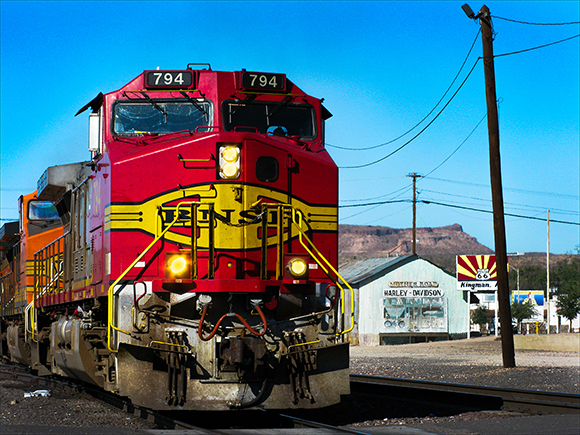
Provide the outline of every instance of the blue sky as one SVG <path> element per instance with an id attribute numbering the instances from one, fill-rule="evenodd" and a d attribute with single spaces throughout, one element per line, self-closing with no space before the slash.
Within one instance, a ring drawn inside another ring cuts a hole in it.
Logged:
<path id="1" fill-rule="evenodd" d="M 1 1 L 1 126 L 1 223 L 17 218 L 16 198 L 34 190 L 38 179 L 47 166 L 87 160 L 87 117 L 73 115 L 100 92 L 114 91 L 146 69 L 180 69 L 192 62 L 208 62 L 214 70 L 249 70 L 284 73 L 308 93 L 323 98 L 333 116 L 327 123 L 327 147 L 340 168 L 340 223 L 408 228 L 412 225 L 411 180 L 407 175 L 414 172 L 427 177 L 418 179 L 417 227 L 459 224 L 482 244 L 494 249 L 492 214 L 467 209 L 491 210 L 488 139 L 486 121 L 475 127 L 486 113 L 484 75 L 481 61 L 482 49 L 480 36 L 452 88 L 437 108 L 419 127 L 395 142 L 363 152 L 359 149 L 387 143 L 407 131 L 425 117 L 442 97 L 463 64 L 480 26 L 466 17 L 459 2 L 282 2 L 153 2 L 65 2 Z M 547 229 L 545 218 L 550 209 L 550 252 L 571 253 L 579 242 L 579 178 L 580 37 L 547 48 L 495 58 L 505 212 L 524 217 L 506 216 L 507 252 L 545 252 Z M 580 25 L 542 26 L 521 24 L 495 18 L 495 55 L 535 47 L 580 34 Z M 486 2 L 493 16 L 534 23 L 580 22 L 579 1 L 516 2 Z M 404 144 L 432 120 L 462 83 L 475 63 L 474 70 L 449 105 L 420 136 L 382 162 L 361 168 L 346 168 L 378 161 Z M 386 201 L 403 201 L 362 207 L 357 205 Z M 475 13 L 485 4 L 470 2 Z"/>

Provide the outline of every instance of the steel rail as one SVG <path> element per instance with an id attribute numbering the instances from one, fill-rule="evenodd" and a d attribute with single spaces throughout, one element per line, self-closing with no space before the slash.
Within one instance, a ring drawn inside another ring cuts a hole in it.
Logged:
<path id="1" fill-rule="evenodd" d="M 333 433 L 346 433 L 362 435 L 371 435 L 367 432 L 364 432 L 344 427 L 335 426 L 327 424 L 304 419 L 290 415 L 285 414 L 267 410 L 262 409 L 260 410 L 269 414 L 276 414 L 276 416 L 292 422 L 296 428 L 304 428 L 329 429 L 333 431 Z"/>
<path id="2" fill-rule="evenodd" d="M 490 386 L 483 386 L 423 380 L 417 380 L 369 375 L 350 374 L 351 391 L 367 392 L 371 391 L 378 394 L 392 394 L 394 389 L 398 395 L 404 389 L 407 396 L 413 396 L 421 400 L 439 399 L 469 406 L 471 403 L 480 405 L 488 403 L 492 405 L 499 404 L 502 409 L 510 411 L 552 414 L 580 413 L 580 394 L 507 388 Z"/>

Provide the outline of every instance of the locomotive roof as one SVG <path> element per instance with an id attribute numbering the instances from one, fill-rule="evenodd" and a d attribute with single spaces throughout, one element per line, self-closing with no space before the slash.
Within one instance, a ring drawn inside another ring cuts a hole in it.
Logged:
<path id="1" fill-rule="evenodd" d="M 19 225 L 18 221 L 5 223 L 0 229 L 0 251 L 5 251 L 11 248 L 16 241 L 18 240 L 19 236 Z"/>
<path id="2" fill-rule="evenodd" d="M 187 69 L 179 70 L 145 70 L 118 90 L 110 92 L 111 94 L 128 89 L 134 89 L 136 85 L 143 92 L 155 92 L 165 88 L 161 87 L 152 87 L 147 84 L 147 78 L 149 73 L 162 73 L 166 72 L 174 73 L 191 71 L 192 76 L 198 77 L 202 74 L 233 74 L 236 78 L 235 83 L 240 93 L 251 93 L 249 94 L 263 93 L 263 95 L 278 95 L 282 96 L 291 94 L 305 97 L 309 96 L 283 74 L 273 73 L 259 73 L 249 72 L 244 69 L 237 71 L 216 71 L 212 70 L 209 64 L 188 64 Z M 271 77 L 275 76 L 283 79 L 285 84 L 283 89 L 265 88 L 261 91 L 256 88 L 252 88 L 247 85 L 244 78 L 247 75 L 257 75 L 255 74 Z M 91 108 L 93 113 L 96 113 L 102 105 L 104 100 L 104 95 L 101 91 L 97 96 L 80 109 L 75 115 L 76 116 Z M 195 91 L 197 82 L 192 78 L 190 87 L 185 88 L 175 87 L 174 89 L 178 91 L 186 90 Z M 323 105 L 321 116 L 325 120 L 333 116 Z M 207 65 L 209 69 L 191 69 L 189 65 Z"/>

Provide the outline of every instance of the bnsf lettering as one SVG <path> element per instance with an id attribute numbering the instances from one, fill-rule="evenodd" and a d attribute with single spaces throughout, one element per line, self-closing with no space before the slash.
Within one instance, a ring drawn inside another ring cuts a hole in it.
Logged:
<path id="1" fill-rule="evenodd" d="M 243 224 L 248 224 L 253 221 L 258 217 L 260 213 L 252 210 L 243 210 L 239 212 L 239 215 L 243 218 L 247 219 L 249 220 L 240 219 L 239 218 L 238 223 Z"/>
<path id="2" fill-rule="evenodd" d="M 232 214 L 236 211 L 233 209 L 225 209 L 218 211 L 214 211 L 215 218 L 220 221 L 226 223 L 232 223 Z M 179 214 L 179 221 L 185 221 L 180 224 L 186 227 L 190 227 L 191 215 L 191 209 L 180 209 Z M 175 218 L 175 209 L 162 208 L 164 222 L 167 223 L 172 222 Z M 198 222 L 208 223 L 209 218 L 209 209 L 198 209 Z M 256 216 L 249 216 L 253 211 L 246 212 L 242 211 L 238 213 L 242 217 L 256 218 Z M 241 218 L 238 223 L 244 222 Z"/>

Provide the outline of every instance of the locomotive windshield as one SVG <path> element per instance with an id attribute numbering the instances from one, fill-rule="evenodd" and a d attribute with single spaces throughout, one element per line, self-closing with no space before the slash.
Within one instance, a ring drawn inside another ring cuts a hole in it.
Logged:
<path id="1" fill-rule="evenodd" d="M 146 101 L 117 103 L 114 107 L 113 132 L 121 136 L 132 136 L 144 134 L 163 134 L 187 130 L 193 131 L 199 127 L 210 126 L 210 113 L 211 107 L 208 102 L 191 99 L 187 101 L 160 101 L 150 99 Z"/>
<path id="2" fill-rule="evenodd" d="M 28 205 L 28 219 L 31 221 L 44 221 L 59 220 L 59 215 L 56 208 L 51 201 L 40 201 L 30 201 Z"/>
<path id="3" fill-rule="evenodd" d="M 312 139 L 316 136 L 315 129 L 315 112 L 312 106 L 303 104 L 287 104 L 283 102 L 254 102 L 249 103 L 239 102 L 225 102 L 223 107 L 224 117 L 224 129 L 227 131 L 242 130 L 244 127 L 249 128 L 255 128 L 261 133 L 265 134 L 269 133 L 280 134 L 290 136 L 298 136 L 304 139 Z"/>

